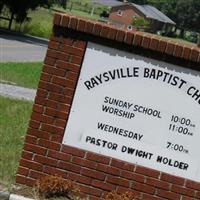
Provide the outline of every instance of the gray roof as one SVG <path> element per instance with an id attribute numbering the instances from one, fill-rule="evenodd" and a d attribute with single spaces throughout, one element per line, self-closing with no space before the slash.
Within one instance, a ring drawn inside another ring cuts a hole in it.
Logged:
<path id="1" fill-rule="evenodd" d="M 130 4 L 133 5 L 135 7 L 141 12 L 148 18 L 153 19 L 166 23 L 173 24 L 175 25 L 176 23 L 174 22 L 168 17 L 160 11 L 154 7 L 149 5 L 144 5 Z"/>
<path id="2" fill-rule="evenodd" d="M 123 3 L 116 0 L 92 0 L 93 3 L 96 3 L 104 5 L 111 7 L 121 5 L 123 5 Z"/>

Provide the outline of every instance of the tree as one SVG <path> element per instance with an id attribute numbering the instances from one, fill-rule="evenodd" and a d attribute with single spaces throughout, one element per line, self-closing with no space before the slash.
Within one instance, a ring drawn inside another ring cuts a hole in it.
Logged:
<path id="1" fill-rule="evenodd" d="M 188 1 L 182 0 L 178 0 L 176 9 L 177 19 L 177 24 L 181 30 L 180 37 L 183 37 L 184 35 L 185 30 L 197 31 L 198 33 L 200 30 L 200 1 L 198 0 L 186 0 Z"/>
<path id="2" fill-rule="evenodd" d="M 51 6 L 52 1 L 46 0 L 0 0 L 0 6 L 5 6 L 9 9 L 10 13 L 10 18 L 9 27 L 7 28 L 11 29 L 12 23 L 14 19 L 15 18 L 18 23 L 22 23 L 23 22 L 27 19 L 27 15 L 29 10 L 35 10 L 38 6 L 42 6 L 49 7 Z"/>

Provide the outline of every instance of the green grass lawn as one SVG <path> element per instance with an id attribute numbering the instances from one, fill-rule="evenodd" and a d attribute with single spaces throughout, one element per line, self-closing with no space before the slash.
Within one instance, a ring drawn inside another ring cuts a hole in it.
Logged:
<path id="1" fill-rule="evenodd" d="M 0 130 L 0 183 L 9 188 L 14 181 L 19 159 L 20 159 L 22 146 L 23 145 L 24 137 L 27 127 L 31 112 L 32 107 L 32 103 L 27 101 L 14 100 L 8 98 L 0 97 L 0 125 L 1 123 Z"/>
<path id="2" fill-rule="evenodd" d="M 0 63 L 0 72 L 1 70 L 0 77 L 0 82 L 5 82 L 5 81 L 9 83 L 10 82 L 19 86 L 36 89 L 37 87 L 41 71 L 42 65 L 42 63 L 41 62 L 37 62 L 35 63 Z"/>

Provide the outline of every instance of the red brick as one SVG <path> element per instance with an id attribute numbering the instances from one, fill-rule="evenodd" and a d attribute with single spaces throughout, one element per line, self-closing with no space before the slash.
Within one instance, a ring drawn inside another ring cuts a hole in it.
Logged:
<path id="1" fill-rule="evenodd" d="M 57 160 L 55 159 L 44 157 L 46 156 L 35 155 L 34 160 L 35 161 L 42 164 L 50 166 L 57 166 Z"/>
<path id="2" fill-rule="evenodd" d="M 154 187 L 163 189 L 168 190 L 170 189 L 170 185 L 172 184 L 163 181 L 157 180 L 159 179 L 155 179 L 148 177 L 147 178 L 145 183 L 148 185 L 154 186 Z"/>
<path id="3" fill-rule="evenodd" d="M 116 39 L 117 41 L 122 42 L 124 41 L 125 36 L 125 32 L 121 30 L 118 30 L 117 32 Z"/>
<path id="4" fill-rule="evenodd" d="M 87 177 L 80 175 L 82 176 L 73 173 L 69 173 L 68 175 L 68 179 L 81 183 L 88 185 L 90 185 L 92 180 L 91 178 Z"/>
<path id="5" fill-rule="evenodd" d="M 68 146 L 63 146 L 62 151 L 62 152 L 76 156 L 81 157 L 83 158 L 85 155 L 85 151 L 72 147 Z"/>
<path id="6" fill-rule="evenodd" d="M 56 119 L 54 123 L 56 127 L 57 126 L 58 127 L 65 128 L 66 124 L 66 120 L 58 119 Z"/>
<path id="7" fill-rule="evenodd" d="M 39 163 L 33 162 L 35 161 L 30 161 L 23 159 L 21 159 L 20 162 L 20 166 L 31 169 L 38 171 L 42 171 L 43 167 L 43 165 Z"/>
<path id="8" fill-rule="evenodd" d="M 35 180 L 30 178 L 18 175 L 16 177 L 16 183 L 17 183 L 29 186 L 34 186 L 36 182 Z"/>
<path id="9" fill-rule="evenodd" d="M 136 33 L 134 38 L 133 45 L 136 46 L 141 46 L 143 38 L 143 34 L 142 36 L 141 33 Z"/>
<path id="10" fill-rule="evenodd" d="M 81 18 L 78 23 L 77 30 L 81 32 L 84 32 L 85 30 L 86 25 L 86 21 L 85 20 L 81 20 Z"/>
<path id="11" fill-rule="evenodd" d="M 100 155 L 88 152 L 86 156 L 87 159 L 97 162 L 105 164 L 108 164 L 110 160 L 110 158 Z"/>
<path id="12" fill-rule="evenodd" d="M 49 74 L 45 73 L 41 73 L 40 80 L 48 82 L 52 82 L 51 81 L 52 76 Z"/>
<path id="13" fill-rule="evenodd" d="M 100 24 L 95 24 L 93 30 L 93 34 L 97 36 L 100 36 L 102 29 L 102 25 Z"/>
<path id="14" fill-rule="evenodd" d="M 184 47 L 183 52 L 183 57 L 185 60 L 189 60 L 190 58 L 191 52 L 191 48 L 187 47 Z"/>
<path id="15" fill-rule="evenodd" d="M 63 135 L 52 135 L 50 140 L 54 142 L 61 143 L 62 143 L 63 137 Z"/>
<path id="16" fill-rule="evenodd" d="M 47 124 L 42 124 L 41 129 L 41 130 L 46 131 L 50 133 L 61 135 L 63 134 L 64 129 L 63 128 L 59 128 L 59 127 Z"/>
<path id="17" fill-rule="evenodd" d="M 42 114 L 34 112 L 32 112 L 31 119 L 37 121 L 46 123 L 51 124 L 53 123 L 53 118 L 52 117 L 46 116 Z"/>
<path id="18" fill-rule="evenodd" d="M 78 40 L 74 42 L 73 46 L 77 48 L 81 49 L 85 51 L 85 50 L 87 43 L 86 41 L 85 41 Z"/>
<path id="19" fill-rule="evenodd" d="M 96 180 L 93 180 L 91 184 L 91 186 L 102 189 L 102 190 L 106 191 L 110 191 L 115 190 L 116 187 L 114 185 L 100 181 Z"/>
<path id="20" fill-rule="evenodd" d="M 22 152 L 22 156 L 21 157 L 28 160 L 32 160 L 33 156 L 33 153 L 32 152 L 28 152 L 23 150 Z"/>
<path id="21" fill-rule="evenodd" d="M 191 59 L 193 62 L 197 62 L 198 60 L 199 55 L 200 57 L 200 49 L 199 48 L 197 49 L 192 49 L 191 55 Z"/>
<path id="22" fill-rule="evenodd" d="M 162 172 L 161 177 L 160 179 L 167 182 L 176 184 L 181 185 L 183 186 L 185 181 L 183 178 L 178 177 L 171 175 L 163 173 Z"/>
<path id="23" fill-rule="evenodd" d="M 62 86 L 46 82 L 42 81 L 39 81 L 39 85 L 37 86 L 41 89 L 44 89 L 48 91 L 59 93 L 61 93 L 63 90 Z"/>
<path id="24" fill-rule="evenodd" d="M 48 91 L 47 90 L 39 89 L 38 87 L 36 95 L 40 97 L 42 97 L 46 98 L 48 94 Z"/>
<path id="25" fill-rule="evenodd" d="M 46 56 L 44 61 L 44 65 L 45 64 L 53 66 L 55 64 L 56 60 L 55 58 L 48 57 Z"/>
<path id="26" fill-rule="evenodd" d="M 196 200 L 196 199 L 189 197 L 183 196 L 181 200 Z"/>
<path id="27" fill-rule="evenodd" d="M 175 193 L 163 190 L 159 189 L 157 191 L 157 196 L 162 197 L 166 199 L 173 200 L 180 200 L 181 196 L 180 194 Z"/>
<path id="28" fill-rule="evenodd" d="M 173 192 L 180 194 L 186 195 L 192 197 L 194 197 L 195 193 L 196 192 L 192 189 L 185 188 L 177 185 L 172 185 L 171 190 Z"/>
<path id="29" fill-rule="evenodd" d="M 68 175 L 67 174 L 66 170 L 57 169 L 57 168 L 49 166 L 45 166 L 44 169 L 44 173 L 56 176 L 60 176 L 64 178 Z"/>
<path id="30" fill-rule="evenodd" d="M 76 92 L 72 89 L 68 88 L 64 88 L 64 93 L 62 94 L 69 96 L 69 97 L 73 97 L 74 96 L 74 92 Z"/>
<path id="31" fill-rule="evenodd" d="M 156 178 L 158 178 L 160 174 L 160 172 L 152 169 L 146 168 L 141 166 L 137 166 L 135 172 L 141 174 Z"/>
<path id="32" fill-rule="evenodd" d="M 66 27 L 68 27 L 70 19 L 70 17 L 66 15 L 64 15 L 62 19 L 62 23 L 61 26 Z"/>
<path id="33" fill-rule="evenodd" d="M 24 143 L 25 141 L 25 143 L 36 144 L 37 140 L 37 137 L 29 135 L 26 135 Z"/>
<path id="34" fill-rule="evenodd" d="M 85 27 L 85 32 L 88 33 L 92 33 L 94 25 L 92 22 L 88 21 L 87 20 Z"/>
<path id="35" fill-rule="evenodd" d="M 168 42 L 167 45 L 165 52 L 170 55 L 173 55 L 174 53 L 175 47 L 176 45 L 174 43 Z"/>
<path id="36" fill-rule="evenodd" d="M 76 81 L 78 80 L 79 74 L 72 72 L 68 71 L 70 72 L 67 72 L 66 78 L 69 80 L 77 82 Z"/>
<path id="37" fill-rule="evenodd" d="M 175 51 L 174 52 L 174 56 L 177 57 L 182 57 L 183 51 L 183 47 L 180 45 L 176 45 Z"/>
<path id="38" fill-rule="evenodd" d="M 121 178 L 113 176 L 108 175 L 106 181 L 106 182 L 111 183 L 115 185 L 117 185 L 125 187 L 129 187 L 130 186 L 130 182 L 128 180 Z"/>
<path id="39" fill-rule="evenodd" d="M 92 169 L 96 169 L 97 165 L 97 163 L 92 161 L 87 160 L 79 158 L 80 157 L 73 157 L 72 162 L 78 165 L 80 165 L 84 167 L 86 167 Z"/>
<path id="40" fill-rule="evenodd" d="M 45 176 L 45 174 L 37 171 L 30 170 L 29 177 L 33 178 L 34 179 L 38 179 L 44 176 Z"/>
<path id="41" fill-rule="evenodd" d="M 59 47 L 60 43 L 58 42 L 53 41 L 49 41 L 48 44 L 48 48 L 56 50 L 60 48 Z"/>
<path id="42" fill-rule="evenodd" d="M 200 192 L 197 192 L 195 196 L 196 198 L 200 199 Z M 195 198 L 195 200 L 196 200 L 196 199 Z"/>
<path id="43" fill-rule="evenodd" d="M 52 93 L 50 93 L 48 98 L 51 100 L 62 103 L 70 105 L 72 101 L 72 98 L 68 96 L 62 95 L 64 94 L 59 94 L 51 92 Z M 59 116 L 59 113 L 57 113 L 57 116 Z M 56 110 L 60 110 L 59 111 L 61 110 L 57 108 Z M 67 108 L 66 112 L 69 111 Z M 68 83 L 67 79 L 66 82 L 67 83 Z"/>
<path id="44" fill-rule="evenodd" d="M 24 150 L 28 151 L 42 155 L 45 155 L 47 150 L 48 149 L 35 145 L 31 144 L 27 144 L 27 142 L 24 146 Z"/>
<path id="45" fill-rule="evenodd" d="M 70 55 L 73 55 L 82 57 L 84 54 L 84 50 L 82 49 L 70 46 L 64 45 L 61 50 L 66 53 Z"/>
<path id="46" fill-rule="evenodd" d="M 125 40 L 125 44 L 126 43 L 130 45 L 133 43 L 134 38 L 135 34 L 131 32 L 127 32 Z"/>
<path id="47" fill-rule="evenodd" d="M 30 127 L 34 129 L 38 129 L 39 128 L 41 123 L 33 120 L 30 120 L 29 125 Z"/>
<path id="48" fill-rule="evenodd" d="M 160 40 L 158 46 L 157 51 L 161 52 L 162 53 L 166 52 L 165 51 L 167 46 L 167 42 L 165 41 Z"/>
<path id="49" fill-rule="evenodd" d="M 66 74 L 66 70 L 56 68 L 51 66 L 45 65 L 43 67 L 43 72 L 58 76 L 64 77 Z"/>
<path id="50" fill-rule="evenodd" d="M 144 193 L 143 196 L 143 200 L 167 200 L 159 197 L 157 197 L 147 194 Z"/>
<path id="51" fill-rule="evenodd" d="M 80 174 L 81 168 L 82 167 L 73 164 L 61 161 L 58 163 L 58 168 L 64 169 L 72 172 L 76 172 L 76 173 Z"/>
<path id="52" fill-rule="evenodd" d="M 148 185 L 135 182 L 133 183 L 132 184 L 132 189 L 136 190 L 150 194 L 154 194 L 155 192 L 155 187 L 152 187 Z"/>
<path id="53" fill-rule="evenodd" d="M 39 138 L 38 144 L 43 147 L 54 150 L 60 150 L 61 145 L 58 143 L 53 142 L 48 140 L 40 139 Z"/>
<path id="54" fill-rule="evenodd" d="M 193 181 L 189 180 L 187 180 L 186 183 L 186 187 L 197 190 L 200 190 L 200 183 L 198 182 Z"/>
<path id="55" fill-rule="evenodd" d="M 27 168 L 22 167 L 18 167 L 17 174 L 20 175 L 27 176 L 29 172 L 29 169 Z"/>
<path id="56" fill-rule="evenodd" d="M 145 176 L 131 172 L 127 171 L 122 171 L 121 173 L 121 177 L 131 180 L 132 180 L 143 183 L 145 182 Z"/>
<path id="57" fill-rule="evenodd" d="M 57 57 L 58 59 L 58 51 L 56 51 L 52 49 L 47 49 L 47 51 L 46 56 L 52 58 L 56 59 Z"/>
<path id="58" fill-rule="evenodd" d="M 112 166 L 122 169 L 130 171 L 133 171 L 135 169 L 135 165 L 127 163 L 126 162 L 117 160 L 112 158 L 111 165 Z"/>
<path id="59" fill-rule="evenodd" d="M 152 50 L 157 50 L 159 44 L 159 40 L 156 38 L 152 38 L 151 41 L 149 48 Z"/>
<path id="60" fill-rule="evenodd" d="M 108 38 L 110 30 L 110 27 L 106 26 L 103 26 L 102 28 L 101 35 L 100 36 L 104 38 Z"/>
<path id="61" fill-rule="evenodd" d="M 81 191 L 85 193 L 86 194 L 93 195 L 99 197 L 101 196 L 102 191 L 98 189 L 93 188 L 89 186 L 85 186 L 81 185 L 79 187 Z"/>
<path id="62" fill-rule="evenodd" d="M 44 109 L 44 107 L 40 105 L 34 104 L 33 107 L 33 111 L 37 112 L 38 113 L 43 113 Z"/>
<path id="63" fill-rule="evenodd" d="M 109 166 L 102 164 L 97 164 L 96 170 L 97 169 L 99 171 L 105 172 L 105 173 L 117 176 L 121 175 L 120 174 L 120 170 L 117 168 Z"/>
<path id="64" fill-rule="evenodd" d="M 74 64 L 81 65 L 82 63 L 83 57 L 76 56 L 72 56 L 71 63 Z"/>
<path id="65" fill-rule="evenodd" d="M 61 119 L 62 121 L 62 119 L 65 120 L 67 115 L 68 110 L 69 111 L 68 109 L 67 112 L 62 112 L 62 111 L 50 108 L 46 108 L 45 112 L 43 113 L 46 115 Z"/>
<path id="66" fill-rule="evenodd" d="M 51 147 L 50 149 L 47 156 L 52 158 L 64 161 L 70 161 L 72 157 L 71 155 L 68 155 L 61 152 L 51 150 Z"/>
<path id="67" fill-rule="evenodd" d="M 110 28 L 108 39 L 115 40 L 117 34 L 117 30 L 113 28 Z"/>
<path id="68" fill-rule="evenodd" d="M 54 15 L 53 24 L 58 25 L 60 25 L 62 15 L 58 13 L 55 13 Z"/>
<path id="69" fill-rule="evenodd" d="M 78 19 L 74 17 L 71 17 L 70 20 L 68 27 L 75 30 L 77 26 L 78 22 Z"/>
<path id="70" fill-rule="evenodd" d="M 40 138 L 49 139 L 50 137 L 49 133 L 44 131 L 42 131 L 35 129 L 28 128 L 28 132 L 27 130 L 28 135 L 34 136 L 38 138 Z"/>
<path id="71" fill-rule="evenodd" d="M 104 180 L 106 176 L 105 173 L 100 172 L 93 170 L 84 168 L 81 170 L 81 174 L 85 176 L 91 177 L 92 178 L 100 180 Z"/>
<path id="72" fill-rule="evenodd" d="M 142 47 L 148 49 L 150 45 L 151 41 L 151 38 L 147 36 L 144 36 L 143 39 L 142 43 Z"/>
<path id="73" fill-rule="evenodd" d="M 78 73 L 79 73 L 80 69 L 80 67 L 74 64 L 62 61 L 57 61 L 57 65 L 55 65 L 59 68 L 63 69 L 67 69 L 73 72 Z"/>

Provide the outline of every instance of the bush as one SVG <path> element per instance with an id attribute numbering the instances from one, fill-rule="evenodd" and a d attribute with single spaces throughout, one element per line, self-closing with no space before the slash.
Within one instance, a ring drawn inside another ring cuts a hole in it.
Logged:
<path id="1" fill-rule="evenodd" d="M 36 186 L 35 188 L 38 195 L 39 193 L 39 196 L 47 198 L 56 197 L 65 197 L 69 199 L 73 199 L 73 197 L 79 195 L 79 190 L 75 184 L 75 183 L 70 180 L 64 180 L 63 178 L 55 176 L 45 176 L 41 178 L 36 182 Z"/>
<path id="2" fill-rule="evenodd" d="M 110 192 L 106 197 L 105 200 L 136 200 L 135 195 L 131 192 L 126 192 L 122 194 L 118 194 L 115 190 L 114 192 Z"/>

